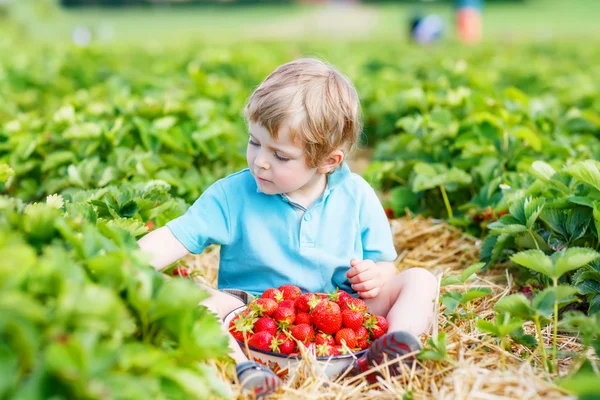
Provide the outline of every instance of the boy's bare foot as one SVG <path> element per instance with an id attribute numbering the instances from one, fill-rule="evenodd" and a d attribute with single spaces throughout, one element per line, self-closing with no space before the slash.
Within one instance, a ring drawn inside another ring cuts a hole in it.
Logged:
<path id="1" fill-rule="evenodd" d="M 281 379 L 267 367 L 259 363 L 252 361 L 248 361 L 238 364 L 236 367 L 236 373 L 243 392 L 255 395 L 257 399 L 262 398 L 276 391 L 282 383 Z"/>
<path id="2" fill-rule="evenodd" d="M 355 376 L 367 371 L 375 366 L 383 363 L 397 358 L 409 353 L 416 353 L 408 357 L 404 358 L 400 361 L 389 365 L 390 375 L 397 376 L 400 372 L 397 367 L 399 362 L 403 362 L 411 365 L 416 361 L 416 357 L 422 348 L 422 345 L 416 336 L 406 331 L 396 331 L 385 334 L 373 342 L 368 351 L 361 357 L 354 362 L 350 375 Z M 366 376 L 369 382 L 375 382 L 379 371 L 376 371 Z"/>

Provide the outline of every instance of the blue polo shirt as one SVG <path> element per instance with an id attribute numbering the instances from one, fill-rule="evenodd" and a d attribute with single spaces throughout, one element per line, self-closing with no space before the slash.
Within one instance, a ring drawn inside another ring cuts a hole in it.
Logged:
<path id="1" fill-rule="evenodd" d="M 268 195 L 260 192 L 250 171 L 246 169 L 218 181 L 208 188 L 182 216 L 169 222 L 167 226 L 178 240 L 192 253 L 198 254 L 211 244 L 221 244 L 218 277 L 218 288 L 242 289 L 258 296 L 268 288 L 290 283 L 299 286 L 303 291 L 318 292 L 332 291 L 337 287 L 356 295 L 345 275 L 352 259 L 369 259 L 375 261 L 393 261 L 397 255 L 393 244 L 390 226 L 380 201 L 371 186 L 360 176 L 351 172 L 345 163 L 329 176 L 326 191 L 306 210 L 284 195 Z"/>

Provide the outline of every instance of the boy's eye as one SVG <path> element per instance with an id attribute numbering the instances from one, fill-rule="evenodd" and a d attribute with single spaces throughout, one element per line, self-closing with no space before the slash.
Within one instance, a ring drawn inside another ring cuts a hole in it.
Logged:
<path id="1" fill-rule="evenodd" d="M 249 144 L 255 146 L 259 146 L 259 144 L 255 142 L 251 139 L 249 139 Z"/>
<path id="2" fill-rule="evenodd" d="M 289 161 L 289 158 L 282 157 L 280 156 L 276 153 L 274 153 L 275 157 L 279 160 L 285 162 Z"/>

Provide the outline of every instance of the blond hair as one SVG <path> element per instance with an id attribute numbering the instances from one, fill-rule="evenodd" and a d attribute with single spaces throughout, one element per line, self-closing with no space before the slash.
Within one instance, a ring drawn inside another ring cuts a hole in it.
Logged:
<path id="1" fill-rule="evenodd" d="M 279 129 L 286 124 L 289 129 L 293 141 L 304 145 L 308 167 L 315 168 L 334 150 L 341 150 L 346 157 L 357 141 L 362 129 L 360 114 L 360 103 L 358 95 L 350 80 L 331 66 L 317 59 L 303 58 L 281 65 L 267 77 L 251 95 L 244 110 L 247 119 L 266 128 L 274 139 L 278 138 Z"/>

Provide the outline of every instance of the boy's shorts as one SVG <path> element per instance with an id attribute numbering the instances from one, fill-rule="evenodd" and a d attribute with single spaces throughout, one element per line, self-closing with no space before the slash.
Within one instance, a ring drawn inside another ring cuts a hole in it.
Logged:
<path id="1" fill-rule="evenodd" d="M 253 297 L 255 297 L 253 295 L 245 291 L 236 289 L 219 289 L 219 291 L 228 294 L 237 298 L 242 301 L 245 305 L 248 305 Z"/>

